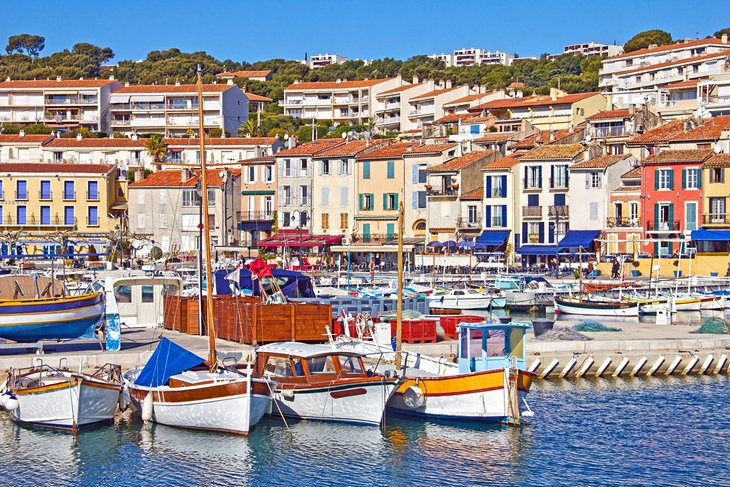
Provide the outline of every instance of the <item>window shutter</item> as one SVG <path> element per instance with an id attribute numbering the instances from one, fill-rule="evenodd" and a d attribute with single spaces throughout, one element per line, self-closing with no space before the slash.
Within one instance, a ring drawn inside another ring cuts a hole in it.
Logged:
<path id="1" fill-rule="evenodd" d="M 414 192 L 416 191 L 412 192 L 412 209 L 414 209 L 414 210 L 418 208 L 418 192 Z"/>
<path id="2" fill-rule="evenodd" d="M 654 184 L 655 182 L 654 186 L 655 190 L 658 190 L 660 186 L 659 183 L 661 172 L 660 170 L 655 170 L 654 173 L 654 180 L 655 178 Z"/>
<path id="3" fill-rule="evenodd" d="M 544 222 L 539 222 L 538 225 L 539 242 L 542 243 L 544 242 L 544 231 L 545 227 L 544 226 Z"/>
<path id="4" fill-rule="evenodd" d="M 702 188 L 702 170 L 700 169 L 694 169 L 695 172 L 696 170 L 697 180 L 697 188 L 700 189 Z"/>
<path id="5" fill-rule="evenodd" d="M 485 197 L 487 198 L 491 198 L 492 196 L 492 177 L 487 175 L 486 180 L 486 192 Z"/>
<path id="6" fill-rule="evenodd" d="M 341 187 L 340 194 L 340 204 L 344 206 L 345 205 L 347 205 L 348 201 L 348 188 L 346 187 Z"/>
<path id="7" fill-rule="evenodd" d="M 382 208 L 383 210 L 387 210 L 387 202 L 388 194 L 386 193 L 383 194 L 382 203 Z"/>
<path id="8" fill-rule="evenodd" d="M 537 173 L 537 186 L 538 188 L 542 188 L 542 166 L 538 166 Z"/>
<path id="9" fill-rule="evenodd" d="M 414 184 L 418 184 L 418 165 L 414 163 L 412 166 L 412 183 Z M 405 160 L 404 163 L 405 165 Z"/>
<path id="10" fill-rule="evenodd" d="M 491 209 L 492 207 L 490 205 L 486 205 L 485 210 L 485 228 L 489 228 L 492 226 L 491 213 Z"/>
<path id="11" fill-rule="evenodd" d="M 682 172 L 682 189 L 686 189 L 687 187 L 687 173 L 688 169 L 683 169 Z"/>
<path id="12" fill-rule="evenodd" d="M 668 171 L 669 177 L 669 189 L 672 190 L 674 189 L 674 171 L 673 169 L 669 169 Z"/>
<path id="13" fill-rule="evenodd" d="M 395 209 L 399 209 L 399 194 L 397 193 L 395 193 Z"/>
<path id="14" fill-rule="evenodd" d="M 548 225 L 548 243 L 554 243 L 555 229 L 555 223 L 553 222 L 549 222 Z"/>
<path id="15" fill-rule="evenodd" d="M 669 227 L 668 228 L 672 230 L 679 230 L 679 228 L 674 228 L 674 206 L 673 204 L 669 204 L 668 211 L 668 223 Z"/>
<path id="16" fill-rule="evenodd" d="M 370 209 L 373 210 L 375 209 L 375 204 L 374 195 L 372 192 L 370 195 L 371 206 Z"/>
<path id="17" fill-rule="evenodd" d="M 654 207 L 654 229 L 650 228 L 650 230 L 654 230 L 658 228 L 659 218 L 659 204 L 655 204 Z"/>
<path id="18" fill-rule="evenodd" d="M 394 177 L 394 161 L 387 161 L 387 178 L 389 179 L 393 179 Z"/>
<path id="19" fill-rule="evenodd" d="M 724 179 L 725 170 L 726 169 L 722 168 L 720 170 L 720 183 L 724 183 L 725 182 Z"/>
<path id="20" fill-rule="evenodd" d="M 528 226 L 527 222 L 523 222 L 522 225 L 522 242 L 524 243 L 528 242 L 529 237 L 528 236 Z"/>
<path id="21" fill-rule="evenodd" d="M 362 211 L 363 209 L 363 194 L 359 194 L 358 196 L 359 202 L 359 210 Z"/>
<path id="22" fill-rule="evenodd" d="M 363 179 L 370 179 L 370 161 L 364 161 L 363 164 Z"/>
<path id="23" fill-rule="evenodd" d="M 590 189 L 591 187 L 591 173 L 586 173 L 586 183 L 585 187 L 586 189 Z"/>
<path id="24" fill-rule="evenodd" d="M 323 187 L 322 190 L 322 205 L 325 206 L 329 206 L 329 188 L 327 187 Z"/>
<path id="25" fill-rule="evenodd" d="M 503 227 L 507 227 L 509 226 L 507 223 L 507 205 L 503 205 L 501 206 L 502 220 L 502 225 Z"/>
<path id="26" fill-rule="evenodd" d="M 555 167 L 551 165 L 550 168 L 550 187 L 554 187 L 556 186 L 555 177 Z"/>
<path id="27" fill-rule="evenodd" d="M 504 176 L 500 176 L 501 182 L 501 196 L 503 197 L 507 197 L 507 177 L 505 174 Z"/>
<path id="28" fill-rule="evenodd" d="M 324 160 L 321 160 L 319 161 L 318 162 L 318 175 L 321 176 L 323 175 Z"/>

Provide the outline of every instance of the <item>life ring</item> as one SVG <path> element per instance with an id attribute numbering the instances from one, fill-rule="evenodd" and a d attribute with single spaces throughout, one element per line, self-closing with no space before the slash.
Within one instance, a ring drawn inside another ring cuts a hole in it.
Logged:
<path id="1" fill-rule="evenodd" d="M 405 406 L 411 409 L 416 409 L 422 407 L 425 403 L 425 396 L 421 388 L 415 385 L 414 385 L 407 388 L 403 395 L 403 399 Z"/>

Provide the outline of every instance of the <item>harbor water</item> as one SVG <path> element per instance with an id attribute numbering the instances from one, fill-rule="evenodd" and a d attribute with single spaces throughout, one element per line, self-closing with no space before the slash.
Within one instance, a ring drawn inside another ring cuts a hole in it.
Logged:
<path id="1" fill-rule="evenodd" d="M 248 438 L 212 433 L 180 430 L 162 426 L 146 426 L 126 414 L 112 426 L 80 432 L 76 441 L 71 434 L 16 426 L 5 413 L 0 414 L 0 468 L 4 482 L 10 485 L 202 485 L 226 484 L 247 485 L 564 485 L 730 484 L 725 452 L 730 438 L 730 419 L 723 408 L 730 400 L 730 379 L 725 376 L 612 379 L 537 383 L 529 399 L 535 415 L 524 427 L 484 426 L 427 422 L 389 417 L 384 428 L 310 422 L 289 423 L 291 434 L 280 418 L 264 418 Z"/>

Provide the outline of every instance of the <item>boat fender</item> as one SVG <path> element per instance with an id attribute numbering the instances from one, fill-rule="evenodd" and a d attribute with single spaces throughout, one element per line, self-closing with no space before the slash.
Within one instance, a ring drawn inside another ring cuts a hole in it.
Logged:
<path id="1" fill-rule="evenodd" d="M 282 390 L 280 394 L 281 394 L 282 398 L 291 401 L 293 401 L 295 396 L 294 390 Z"/>
<path id="2" fill-rule="evenodd" d="M 6 392 L 1 395 L 0 396 L 0 408 L 5 408 L 5 407 L 7 400 L 11 398 L 12 397 L 12 393 L 8 392 Z"/>
<path id="3" fill-rule="evenodd" d="M 143 421 L 148 422 L 152 419 L 154 407 L 152 392 L 149 392 L 142 402 L 142 406 L 141 417 Z"/>
<path id="4" fill-rule="evenodd" d="M 408 408 L 412 409 L 416 409 L 422 407 L 425 403 L 425 396 L 421 388 L 415 385 L 407 388 L 405 392 L 403 397 L 404 403 Z"/>
<path id="5" fill-rule="evenodd" d="M 19 402 L 17 398 L 14 394 L 10 393 L 5 400 L 4 403 L 3 407 L 8 411 L 12 411 L 16 410 L 19 406 Z M 5 394 L 2 395 L 5 396 Z"/>
<path id="6" fill-rule="evenodd" d="M 120 412 L 125 412 L 129 405 L 130 399 L 128 387 L 124 387 L 120 393 L 118 400 L 118 404 Z"/>

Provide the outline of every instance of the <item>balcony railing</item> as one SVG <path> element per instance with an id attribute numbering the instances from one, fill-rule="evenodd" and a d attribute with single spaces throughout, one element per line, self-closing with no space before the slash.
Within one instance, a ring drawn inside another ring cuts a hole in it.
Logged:
<path id="1" fill-rule="evenodd" d="M 242 212 L 241 217 L 242 221 L 266 221 L 273 220 L 273 212 L 259 211 L 250 211 L 246 212 Z"/>
<path id="2" fill-rule="evenodd" d="M 707 213 L 703 215 L 703 224 L 726 224 L 730 223 L 730 214 L 724 213 Z"/>
<path id="3" fill-rule="evenodd" d="M 46 192 L 42 191 L 39 191 L 39 200 L 43 201 L 47 201 L 52 199 L 52 194 L 50 191 Z"/>
<path id="4" fill-rule="evenodd" d="M 76 199 L 76 195 L 75 191 L 71 192 L 68 192 L 64 191 L 63 196 L 63 200 L 68 201 L 73 201 Z"/>
<path id="5" fill-rule="evenodd" d="M 523 218 L 542 218 L 542 206 L 522 206 L 522 214 Z"/>
<path id="6" fill-rule="evenodd" d="M 196 102 L 189 105 L 185 103 L 168 103 L 165 107 L 169 110 L 197 110 L 198 106 L 197 102 Z"/>
<path id="7" fill-rule="evenodd" d="M 615 127 L 594 127 L 591 132 L 593 137 L 619 137 L 628 134 L 623 126 L 617 126 Z"/>
<path id="8" fill-rule="evenodd" d="M 550 205 L 548 209 L 549 217 L 553 219 L 568 218 L 569 216 L 569 207 L 566 205 Z"/>
<path id="9" fill-rule="evenodd" d="M 477 228 L 481 228 L 481 215 L 477 214 L 475 219 L 470 218 L 466 217 L 461 217 L 457 218 L 457 228 L 466 229 L 470 228 L 472 229 Z M 500 227 L 504 225 L 495 225 Z"/>
<path id="10" fill-rule="evenodd" d="M 98 217 L 94 218 L 91 218 L 87 216 L 86 221 L 86 225 L 89 226 L 99 226 L 99 219 Z"/>
<path id="11" fill-rule="evenodd" d="M 87 201 L 99 201 L 99 193 L 97 192 L 91 192 L 87 191 L 86 193 L 86 197 Z"/>
<path id="12" fill-rule="evenodd" d="M 540 180 L 525 178 L 523 178 L 522 183 L 522 188 L 525 190 L 541 190 L 542 188 L 542 181 Z"/>
<path id="13" fill-rule="evenodd" d="M 34 215 L 30 215 L 23 219 L 19 219 L 9 214 L 4 216 L 0 222 L 0 224 L 7 226 L 57 227 L 75 227 L 78 223 L 78 219 L 74 218 L 72 223 L 66 223 L 64 218 L 57 214 L 54 216 L 47 219 L 37 217 Z"/>
<path id="14" fill-rule="evenodd" d="M 21 192 L 15 191 L 15 200 L 28 200 L 28 195 L 27 191 L 25 192 Z"/>
<path id="15" fill-rule="evenodd" d="M 376 243 L 380 244 L 385 243 L 392 243 L 397 241 L 397 234 L 354 234 L 352 240 L 353 243 Z"/>
<path id="16" fill-rule="evenodd" d="M 98 99 L 94 98 L 82 98 L 71 97 L 63 99 L 45 99 L 45 105 L 52 105 L 56 106 L 61 105 L 76 105 L 80 104 L 89 105 L 98 103 Z"/>
<path id="17" fill-rule="evenodd" d="M 612 217 L 608 217 L 606 223 L 607 227 L 612 228 L 618 227 L 627 228 L 634 228 L 641 227 L 641 223 L 639 218 L 626 218 L 618 217 L 616 218 Z"/>
<path id="18" fill-rule="evenodd" d="M 563 178 L 558 179 L 556 178 L 551 178 L 550 181 L 550 189 L 557 189 L 559 190 L 564 189 L 568 189 L 568 183 L 567 178 L 563 179 Z"/>
<path id="19" fill-rule="evenodd" d="M 458 196 L 459 192 L 458 188 L 453 188 L 449 189 L 448 187 L 444 189 L 442 188 L 435 188 L 430 190 L 427 194 L 430 196 Z"/>
<path id="20" fill-rule="evenodd" d="M 672 221 L 656 221 L 648 220 L 646 227 L 647 231 L 679 231 L 680 227 L 680 223 L 678 220 Z"/>

